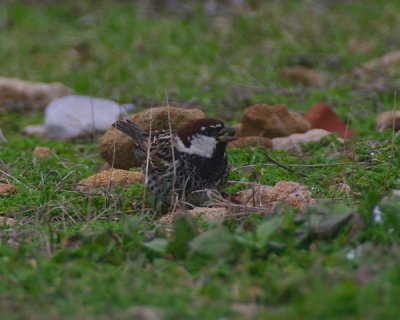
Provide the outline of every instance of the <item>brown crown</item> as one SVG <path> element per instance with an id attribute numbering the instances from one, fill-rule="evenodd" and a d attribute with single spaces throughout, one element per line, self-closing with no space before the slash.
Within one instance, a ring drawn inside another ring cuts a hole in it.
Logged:
<path id="1" fill-rule="evenodd" d="M 201 127 L 205 127 L 220 124 L 224 126 L 223 122 L 219 120 L 208 118 L 202 118 L 204 119 L 199 119 L 192 122 L 183 127 L 177 131 L 177 134 L 185 146 L 188 147 L 190 146 L 190 140 L 196 133 L 200 133 L 201 131 Z"/>

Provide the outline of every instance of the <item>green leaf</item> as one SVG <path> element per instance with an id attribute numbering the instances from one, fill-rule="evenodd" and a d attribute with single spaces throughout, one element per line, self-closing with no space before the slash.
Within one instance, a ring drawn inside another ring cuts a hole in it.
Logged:
<path id="1" fill-rule="evenodd" d="M 168 245 L 168 251 L 178 258 L 184 258 L 188 252 L 189 246 L 189 242 L 194 239 L 197 233 L 196 223 L 190 214 L 185 214 L 180 216 L 174 221 L 175 237 Z"/>
<path id="2" fill-rule="evenodd" d="M 224 254 L 230 250 L 233 246 L 234 240 L 233 236 L 224 229 L 218 228 L 203 232 L 191 241 L 189 245 L 192 252 L 202 255 L 213 257 L 220 256 Z"/>
<path id="3" fill-rule="evenodd" d="M 162 255 L 166 253 L 168 244 L 168 240 L 164 238 L 156 238 L 152 240 L 143 244 L 144 247 L 152 251 L 153 252 L 158 253 Z"/>
<path id="4" fill-rule="evenodd" d="M 256 232 L 256 236 L 259 242 L 262 246 L 265 246 L 273 235 L 280 229 L 284 221 L 283 217 L 274 217 L 264 222 L 258 226 Z"/>
<path id="5" fill-rule="evenodd" d="M 336 205 L 328 204 L 321 205 L 316 205 L 308 208 L 305 213 L 306 218 L 303 222 L 302 226 L 299 227 L 297 231 L 297 243 L 301 244 L 314 239 L 323 239 L 328 240 L 334 238 L 340 231 L 350 220 L 353 215 L 352 209 L 343 204 Z"/>

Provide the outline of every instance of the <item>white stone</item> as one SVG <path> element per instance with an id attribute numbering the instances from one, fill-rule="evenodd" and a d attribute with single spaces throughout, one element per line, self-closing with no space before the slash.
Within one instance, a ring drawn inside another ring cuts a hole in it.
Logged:
<path id="1" fill-rule="evenodd" d="M 45 124 L 48 138 L 55 139 L 68 139 L 80 136 L 91 135 L 94 133 L 103 132 L 110 128 L 113 123 L 120 118 L 125 115 L 126 108 L 113 101 L 89 96 L 70 95 L 54 100 L 47 106 L 45 120 Z"/>
<path id="2" fill-rule="evenodd" d="M 273 150 L 291 150 L 302 151 L 302 145 L 312 142 L 318 142 L 324 138 L 332 134 L 333 133 L 322 129 L 313 129 L 304 133 L 294 134 L 284 137 L 272 138 L 273 146 Z M 337 140 L 343 142 L 339 137 Z"/>

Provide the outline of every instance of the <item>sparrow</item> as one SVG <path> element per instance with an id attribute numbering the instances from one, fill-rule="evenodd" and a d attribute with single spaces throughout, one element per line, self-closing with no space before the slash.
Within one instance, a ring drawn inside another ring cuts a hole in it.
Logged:
<path id="1" fill-rule="evenodd" d="M 180 203 L 187 203 L 198 206 L 204 205 L 208 198 L 205 189 L 213 189 L 221 192 L 227 182 L 230 167 L 226 150 L 227 143 L 235 140 L 235 129 L 226 125 L 222 121 L 209 118 L 202 118 L 191 122 L 178 130 L 164 130 L 147 132 L 130 120 L 120 120 L 111 125 L 136 141 L 133 150 L 133 155 L 142 162 L 142 168 L 146 178 L 145 183 L 150 195 L 151 204 L 156 210 L 161 212 L 173 209 Z"/>

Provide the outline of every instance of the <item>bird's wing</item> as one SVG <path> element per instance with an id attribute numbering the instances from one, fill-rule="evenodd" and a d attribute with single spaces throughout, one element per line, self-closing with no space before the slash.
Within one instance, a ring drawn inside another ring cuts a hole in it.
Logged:
<path id="1" fill-rule="evenodd" d="M 156 132 L 152 132 L 152 142 L 150 146 L 150 154 L 149 159 L 152 166 L 156 171 L 162 172 L 170 169 L 173 165 L 174 159 L 176 162 L 177 156 L 177 152 L 175 147 L 173 147 L 173 141 L 175 141 L 175 130 L 171 134 L 169 130 L 163 130 Z M 158 134 L 154 137 L 153 139 L 153 134 Z"/>
<path id="2" fill-rule="evenodd" d="M 129 120 L 120 120 L 111 125 L 115 128 L 132 138 L 136 144 L 134 150 L 133 150 L 136 157 L 142 162 L 147 161 L 147 153 L 149 149 L 148 143 L 150 142 L 150 151 L 149 160 L 151 165 L 158 171 L 164 171 L 171 163 L 174 157 L 172 153 L 177 151 L 171 149 L 171 143 L 175 138 L 176 130 L 167 130 L 151 131 L 151 136 L 135 123 Z"/>

